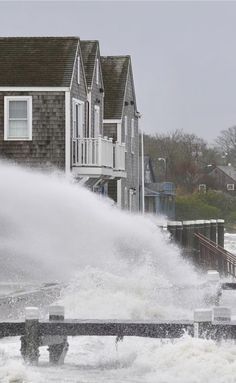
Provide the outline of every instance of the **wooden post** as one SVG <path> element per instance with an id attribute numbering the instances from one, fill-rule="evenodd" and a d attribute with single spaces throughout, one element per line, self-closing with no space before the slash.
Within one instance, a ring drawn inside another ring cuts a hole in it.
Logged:
<path id="1" fill-rule="evenodd" d="M 229 307 L 221 306 L 217 306 L 213 308 L 213 319 L 214 321 L 225 322 L 230 322 L 231 320 L 231 309 Z"/>
<path id="2" fill-rule="evenodd" d="M 218 243 L 216 241 L 216 235 L 217 229 L 216 231 L 217 227 L 216 228 L 217 224 L 217 221 L 215 219 L 211 219 L 210 222 L 210 240 L 214 242 L 214 243 Z"/>
<path id="3" fill-rule="evenodd" d="M 209 239 L 210 239 L 211 222 L 210 220 L 209 220 L 205 220 L 204 227 L 204 236 Z"/>
<path id="4" fill-rule="evenodd" d="M 40 341 L 39 334 L 39 311 L 37 307 L 27 307 L 25 310 L 25 335 L 21 337 L 21 352 L 22 356 L 26 362 L 31 363 L 29 364 L 37 365 L 39 357 L 39 345 Z"/>
<path id="5" fill-rule="evenodd" d="M 67 336 L 56 336 L 48 348 L 49 354 L 49 362 L 53 364 L 63 364 L 69 346 L 67 340 Z M 62 306 L 50 306 L 49 309 L 49 321 L 64 321 L 64 307 Z"/>
<path id="6" fill-rule="evenodd" d="M 181 221 L 176 221 L 176 229 L 175 238 L 177 243 L 181 246 L 182 246 L 182 237 L 183 229 L 183 225 Z"/>
<path id="7" fill-rule="evenodd" d="M 224 248 L 224 220 L 222 219 L 218 219 L 217 222 L 217 232 L 218 242 L 217 240 L 218 245 Z"/>
<path id="8" fill-rule="evenodd" d="M 204 299 L 207 304 L 208 305 L 212 306 L 215 305 L 219 305 L 219 301 L 220 295 L 219 293 L 220 289 L 220 276 L 218 271 L 214 270 L 208 270 L 207 273 L 207 284 L 208 284 L 207 288 L 207 292 L 204 298 Z"/>
<path id="9" fill-rule="evenodd" d="M 193 239 L 194 225 L 194 221 L 183 221 L 183 242 L 184 246 L 190 249 L 194 248 L 193 247 Z"/>
<path id="10" fill-rule="evenodd" d="M 207 326 L 211 324 L 212 320 L 212 310 L 210 309 L 198 309 L 194 310 L 194 336 L 195 338 L 204 337 L 204 332 L 207 328 Z"/>
<path id="11" fill-rule="evenodd" d="M 167 224 L 167 229 L 170 233 L 171 235 L 171 239 L 174 240 L 176 236 L 176 222 L 174 221 L 169 221 Z"/>

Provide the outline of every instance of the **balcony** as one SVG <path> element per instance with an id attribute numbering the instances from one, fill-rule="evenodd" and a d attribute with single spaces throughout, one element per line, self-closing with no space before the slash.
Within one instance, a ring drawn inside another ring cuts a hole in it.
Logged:
<path id="1" fill-rule="evenodd" d="M 99 136 L 96 138 L 74 138 L 72 141 L 72 171 L 75 175 L 93 177 L 105 176 L 109 178 L 126 178 L 125 165 L 125 144 L 121 144 L 117 142 L 114 144 L 111 138 Z"/>

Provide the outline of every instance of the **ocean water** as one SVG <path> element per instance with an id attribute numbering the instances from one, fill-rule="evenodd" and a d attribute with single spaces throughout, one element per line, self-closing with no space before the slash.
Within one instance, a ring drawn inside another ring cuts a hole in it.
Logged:
<path id="1" fill-rule="evenodd" d="M 171 319 L 192 318 L 194 308 L 198 308 L 204 305 L 204 290 L 198 288 L 206 279 L 206 275 L 201 275 L 194 270 L 193 266 L 181 257 L 180 249 L 171 243 L 167 233 L 161 231 L 157 226 L 164 222 L 164 218 L 145 217 L 119 211 L 108 200 L 93 194 L 59 174 L 42 174 L 4 163 L 0 165 L 0 202 L 0 230 L 1 280 L 6 295 L 6 286 L 11 286 L 12 290 L 25 289 L 47 282 L 56 282 L 62 286 L 57 302 L 64 305 L 67 318 L 152 319 Z M 70 347 L 64 365 L 59 367 L 53 367 L 48 364 L 48 353 L 45 347 L 40 349 L 40 361 L 37 367 L 28 366 L 23 363 L 19 351 L 20 343 L 18 338 L 7 338 L 0 340 L 0 382 L 58 382 L 84 383 L 103 382 L 117 383 L 140 382 L 166 383 L 183 382 L 236 382 L 236 347 L 234 342 L 224 342 L 220 344 L 207 340 L 190 338 L 187 334 L 182 338 L 174 341 L 136 338 L 127 338 L 117 343 L 115 337 L 81 337 L 69 338 Z M 230 249 L 236 249 L 236 245 L 232 236 L 226 236 L 226 242 Z M 16 310 L 15 314 L 18 318 L 23 313 Z M 231 304 L 235 297 L 226 297 Z M 15 315 L 13 306 L 11 316 Z M 45 310 L 40 315 L 45 316 Z"/>

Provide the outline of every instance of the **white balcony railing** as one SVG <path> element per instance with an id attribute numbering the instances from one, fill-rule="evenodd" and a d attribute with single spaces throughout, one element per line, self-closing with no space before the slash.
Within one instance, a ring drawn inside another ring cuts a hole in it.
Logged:
<path id="1" fill-rule="evenodd" d="M 125 144 L 117 143 L 113 145 L 112 138 L 110 138 L 98 136 L 98 138 L 74 138 L 72 145 L 72 165 L 78 167 L 103 167 L 110 168 L 116 170 L 125 170 Z"/>

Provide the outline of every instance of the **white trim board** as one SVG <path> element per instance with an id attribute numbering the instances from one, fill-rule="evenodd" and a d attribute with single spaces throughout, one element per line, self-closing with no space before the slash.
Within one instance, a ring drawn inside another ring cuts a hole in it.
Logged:
<path id="1" fill-rule="evenodd" d="M 70 107 L 71 109 L 70 91 L 66 91 L 65 94 L 65 172 L 68 176 L 71 171 L 71 112 Z"/>
<path id="2" fill-rule="evenodd" d="M 122 121 L 122 119 L 103 119 L 103 123 L 121 123 Z"/>
<path id="3" fill-rule="evenodd" d="M 44 92 L 42 91 L 54 92 L 61 91 L 63 92 L 68 91 L 71 89 L 68 87 L 1 87 L 0 85 L 0 91 L 20 91 L 18 92 L 27 91 L 39 91 Z"/>

